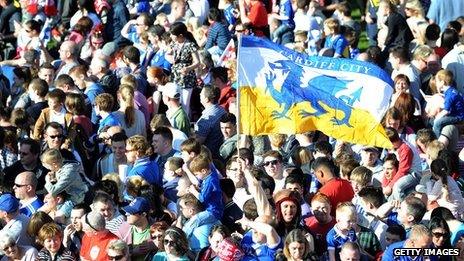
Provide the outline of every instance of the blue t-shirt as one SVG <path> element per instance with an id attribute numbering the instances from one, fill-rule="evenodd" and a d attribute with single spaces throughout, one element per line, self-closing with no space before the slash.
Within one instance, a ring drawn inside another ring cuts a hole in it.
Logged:
<path id="1" fill-rule="evenodd" d="M 347 58 L 350 57 L 349 49 L 348 45 L 349 45 L 348 41 L 341 35 L 329 35 L 331 36 L 327 36 L 324 44 L 324 48 L 330 48 L 334 49 L 334 53 Z"/>
<path id="2" fill-rule="evenodd" d="M 105 119 L 100 120 L 98 131 L 99 134 L 106 126 L 121 126 L 121 125 L 118 119 L 113 113 L 109 113 L 107 117 L 105 117 Z"/>
<path id="3" fill-rule="evenodd" d="M 279 14 L 280 16 L 288 18 L 284 20 L 280 20 L 282 21 L 282 24 L 284 24 L 290 27 L 290 28 L 294 28 L 295 27 L 294 20 L 294 13 L 291 2 L 290 0 L 282 0 L 280 3 L 279 8 L 280 6 Z"/>
<path id="4" fill-rule="evenodd" d="M 353 229 L 349 230 L 348 234 L 346 236 L 341 234 L 339 230 L 335 225 L 327 234 L 326 238 L 327 242 L 327 245 L 328 249 L 340 250 L 344 243 L 349 242 L 356 242 L 357 239 L 355 230 Z"/>
<path id="5" fill-rule="evenodd" d="M 235 25 L 237 20 L 235 17 L 233 12 L 234 8 L 230 3 L 228 6 L 224 8 L 223 13 L 224 11 L 224 16 L 226 20 L 229 25 Z"/>
<path id="6" fill-rule="evenodd" d="M 245 254 L 248 258 L 249 259 L 252 257 L 256 257 L 258 260 L 263 261 L 261 260 L 267 261 L 267 260 L 271 261 L 275 259 L 275 255 L 278 250 L 283 248 L 283 245 L 281 240 L 276 246 L 272 246 L 270 247 L 266 244 L 259 244 L 254 242 L 252 238 L 252 231 L 248 231 L 244 236 L 242 239 L 241 243 L 241 247 Z"/>
<path id="7" fill-rule="evenodd" d="M 163 69 L 168 72 L 171 72 L 171 65 L 165 57 L 166 52 L 161 50 L 159 50 L 159 51 L 155 53 L 153 57 L 151 58 L 150 65 L 153 66 L 161 67 Z"/>
<path id="8" fill-rule="evenodd" d="M 42 205 L 43 207 L 43 202 L 38 198 L 36 196 L 35 200 L 30 203 L 26 205 L 22 205 L 20 209 L 20 213 L 28 217 L 31 217 Z"/>
<path id="9" fill-rule="evenodd" d="M 459 117 L 461 120 L 464 119 L 464 97 L 453 87 L 449 87 L 444 93 L 444 109 L 449 112 L 448 116 Z"/>
<path id="10" fill-rule="evenodd" d="M 145 179 L 145 180 L 151 184 L 155 184 L 161 187 L 163 186 L 162 177 L 160 174 L 158 165 L 156 161 L 152 160 L 147 156 L 136 160 L 132 168 L 129 172 L 127 176 L 127 178 L 131 177 L 132 176 L 140 176 Z"/>
<path id="11" fill-rule="evenodd" d="M 211 174 L 208 176 L 201 182 L 199 199 L 207 211 L 213 214 L 216 219 L 221 220 L 223 214 L 224 206 L 222 199 L 222 191 L 220 187 L 218 174 L 215 167 L 211 166 Z"/>

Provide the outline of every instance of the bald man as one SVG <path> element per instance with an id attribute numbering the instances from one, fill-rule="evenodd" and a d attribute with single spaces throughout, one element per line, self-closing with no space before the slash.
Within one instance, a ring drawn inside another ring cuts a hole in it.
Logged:
<path id="1" fill-rule="evenodd" d="M 55 79 L 62 74 L 69 74 L 69 71 L 74 67 L 79 65 L 78 60 L 78 48 L 76 44 L 72 41 L 66 41 L 61 44 L 59 51 L 59 57 L 61 61 L 61 63 L 56 71 L 56 77 Z"/>
<path id="2" fill-rule="evenodd" d="M 44 203 L 36 196 L 37 179 L 34 172 L 27 171 L 18 174 L 15 179 L 14 183 L 13 188 L 15 195 L 20 201 L 20 213 L 21 213 L 29 217 L 37 211 Z"/>

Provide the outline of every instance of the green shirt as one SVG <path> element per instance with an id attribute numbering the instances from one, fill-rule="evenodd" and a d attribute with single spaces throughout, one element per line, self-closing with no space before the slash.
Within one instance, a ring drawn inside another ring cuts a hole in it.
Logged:
<path id="1" fill-rule="evenodd" d="M 132 238 L 132 246 L 136 246 L 151 238 L 150 237 L 150 230 L 148 226 L 145 230 L 141 231 L 143 232 L 138 232 L 137 229 L 136 230 L 134 226 L 131 226 Z M 141 261 L 145 260 L 145 255 L 141 256 L 132 257 L 132 260 L 137 261 Z"/>
<path id="2" fill-rule="evenodd" d="M 190 121 L 187 114 L 183 108 L 179 106 L 178 110 L 173 113 L 169 118 L 169 120 L 173 126 L 172 127 L 184 132 L 188 137 L 190 133 Z"/>

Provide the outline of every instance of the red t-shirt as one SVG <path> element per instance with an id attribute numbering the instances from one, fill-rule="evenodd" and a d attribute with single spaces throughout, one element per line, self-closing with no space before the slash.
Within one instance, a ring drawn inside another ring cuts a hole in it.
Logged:
<path id="1" fill-rule="evenodd" d="M 81 247 L 80 254 L 82 260 L 103 261 L 109 260 L 107 253 L 107 247 L 110 242 L 119 238 L 109 231 L 105 230 L 97 233 L 91 236 L 85 234 L 83 238 Z"/>
<path id="2" fill-rule="evenodd" d="M 261 37 L 264 36 L 262 29 L 268 25 L 268 19 L 267 12 L 265 6 L 261 1 L 257 0 L 253 0 L 252 2 L 251 0 L 250 13 L 249 11 L 248 17 L 250 20 L 253 27 L 255 36 Z M 259 28 L 258 30 L 255 28 Z"/>
<path id="3" fill-rule="evenodd" d="M 349 181 L 342 179 L 338 178 L 334 178 L 328 182 L 322 187 L 318 190 L 328 197 L 331 203 L 331 215 L 335 218 L 335 211 L 338 203 L 343 202 L 349 201 L 350 203 L 354 196 L 354 192 L 351 185 Z"/>
<path id="4" fill-rule="evenodd" d="M 228 111 L 231 100 L 236 97 L 236 90 L 229 86 L 224 88 L 223 88 L 220 93 L 220 97 L 218 103 L 218 104 L 226 110 Z"/>
<path id="5" fill-rule="evenodd" d="M 310 216 L 312 217 L 309 217 L 304 220 L 305 224 L 305 225 L 314 237 L 314 239 L 316 252 L 319 256 L 323 254 L 327 249 L 327 242 L 326 237 L 328 232 L 333 228 L 337 221 L 333 218 L 330 222 L 326 224 L 322 224 L 318 222 L 316 218 L 314 216 Z"/>

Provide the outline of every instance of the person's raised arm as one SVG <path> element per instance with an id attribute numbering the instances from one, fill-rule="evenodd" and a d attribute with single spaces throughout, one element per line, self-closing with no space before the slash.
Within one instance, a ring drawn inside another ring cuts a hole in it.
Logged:
<path id="1" fill-rule="evenodd" d="M 280 243 L 280 237 L 274 228 L 270 225 L 266 223 L 257 221 L 251 221 L 244 216 L 239 220 L 235 223 L 239 223 L 246 227 L 248 227 L 259 233 L 263 233 L 266 237 L 266 244 L 270 247 L 274 247 Z"/>
<path id="2" fill-rule="evenodd" d="M 253 197 L 257 206 L 257 211 L 259 216 L 272 216 L 272 209 L 270 205 L 266 195 L 258 180 L 252 175 L 250 168 L 243 159 L 238 158 L 237 160 L 239 161 L 241 171 L 243 171 L 248 187 L 250 193 Z"/>

